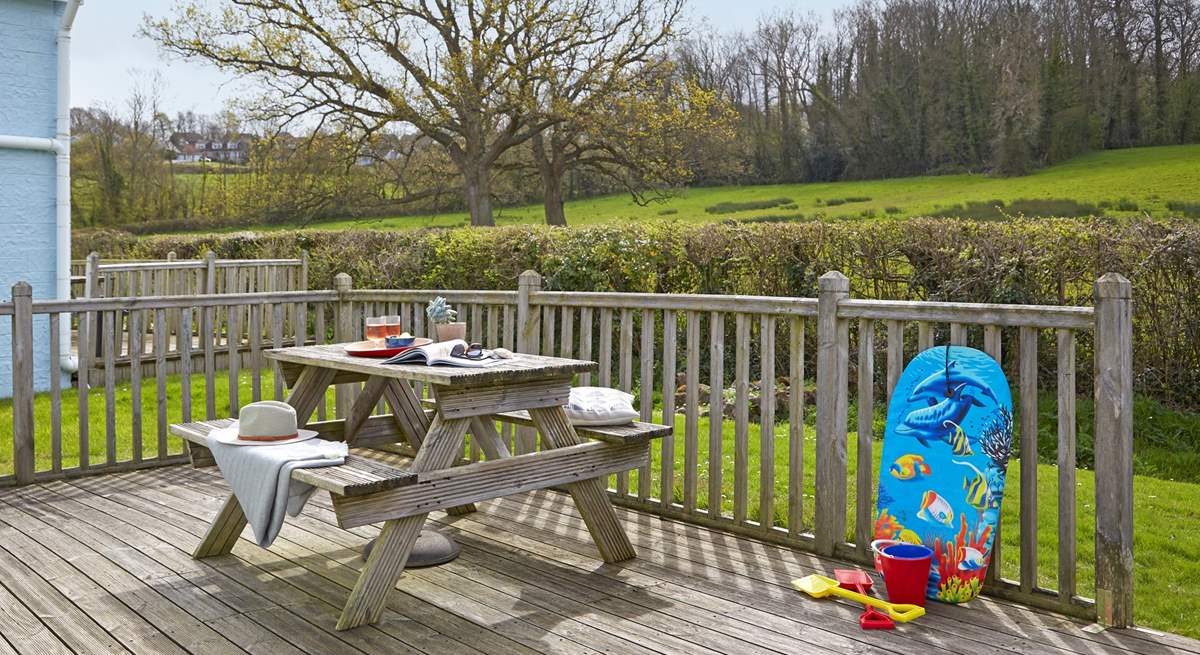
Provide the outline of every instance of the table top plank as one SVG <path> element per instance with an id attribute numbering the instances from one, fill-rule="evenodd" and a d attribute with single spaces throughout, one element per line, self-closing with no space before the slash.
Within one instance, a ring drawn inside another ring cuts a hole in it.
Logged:
<path id="1" fill-rule="evenodd" d="M 440 365 L 436 366 L 416 365 L 384 365 L 382 360 L 352 356 L 345 353 L 343 344 L 326 344 L 268 350 L 264 352 L 266 357 L 276 361 L 306 366 L 316 366 L 342 371 L 349 371 L 372 376 L 380 376 L 444 386 L 500 385 L 547 378 L 565 377 L 597 370 L 597 362 L 518 353 L 496 366 L 484 368 L 471 368 Z"/>

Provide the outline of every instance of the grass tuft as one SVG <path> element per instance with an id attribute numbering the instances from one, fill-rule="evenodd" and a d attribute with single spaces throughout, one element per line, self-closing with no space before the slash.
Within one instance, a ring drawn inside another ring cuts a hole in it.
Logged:
<path id="1" fill-rule="evenodd" d="M 786 197 L 773 198 L 775 199 L 742 201 L 741 202 L 729 201 L 720 202 L 705 208 L 705 212 L 712 214 L 732 213 L 736 212 L 769 209 L 785 205 L 794 203 L 793 199 Z"/>

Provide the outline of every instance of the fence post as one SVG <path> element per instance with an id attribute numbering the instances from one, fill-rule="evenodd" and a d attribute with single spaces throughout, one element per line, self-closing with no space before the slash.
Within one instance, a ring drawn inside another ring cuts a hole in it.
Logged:
<path id="1" fill-rule="evenodd" d="M 520 274 L 518 281 L 518 291 L 516 347 L 517 352 L 529 354 L 538 354 L 541 312 L 531 306 L 531 296 L 541 290 L 542 280 L 540 274 L 532 270 L 527 270 Z M 518 427 L 515 432 L 515 444 L 516 454 L 523 454 L 534 452 L 537 447 L 537 434 L 535 430 L 525 427 Z"/>
<path id="2" fill-rule="evenodd" d="M 215 252 L 208 250 L 205 254 L 206 267 L 205 272 L 205 289 L 204 293 L 208 295 L 212 295 L 216 293 L 216 257 Z"/>
<path id="3" fill-rule="evenodd" d="M 12 373 L 13 455 L 14 473 L 18 484 L 28 484 L 34 480 L 34 397 L 32 305 L 32 289 L 28 283 L 21 281 L 12 286 L 13 317 L 12 322 Z"/>
<path id="4" fill-rule="evenodd" d="M 1125 627 L 1132 623 L 1133 586 L 1133 519 L 1132 422 L 1133 400 L 1132 345 L 1132 293 L 1130 281 L 1117 273 L 1106 273 L 1095 282 L 1095 360 L 1095 419 L 1096 571 L 1096 599 L 1098 620 L 1106 626 Z"/>
<path id="5" fill-rule="evenodd" d="M 353 309 L 353 303 L 346 297 L 352 288 L 352 280 L 349 274 L 343 272 L 336 275 L 334 279 L 334 287 L 338 294 L 338 300 L 335 306 L 335 331 L 334 338 L 335 342 L 342 343 L 354 340 Z M 336 386 L 335 393 L 335 417 L 344 418 L 345 413 L 349 411 L 354 398 L 354 390 L 352 384 L 341 384 Z"/>
<path id="6" fill-rule="evenodd" d="M 849 295 L 849 279 L 839 272 L 831 270 L 819 278 L 817 330 L 818 335 L 816 410 L 815 545 L 818 554 L 833 555 L 835 546 L 845 539 L 847 500 L 847 432 L 849 336 L 849 322 L 837 317 L 838 303 Z"/>
<path id="7" fill-rule="evenodd" d="M 308 291 L 309 254 L 308 250 L 301 250 L 300 255 L 300 268 L 298 276 L 298 290 Z"/>
<path id="8" fill-rule="evenodd" d="M 100 357 L 103 334 L 97 318 L 99 314 L 92 312 L 83 312 L 79 318 L 80 323 L 87 322 L 87 333 L 94 341 L 94 347 L 88 347 L 87 343 L 81 340 L 77 346 L 81 356 L 85 348 L 96 357 Z M 99 294 L 99 274 L 100 256 L 93 250 L 86 259 L 84 298 L 96 298 Z M 82 355 L 79 375 L 90 383 L 91 368 L 85 369 L 82 365 Z M 89 360 L 93 358 L 90 353 Z"/>
<path id="9" fill-rule="evenodd" d="M 517 326 L 516 345 L 518 352 L 533 354 L 538 353 L 540 318 L 541 312 L 533 310 L 530 301 L 531 295 L 541 290 L 542 280 L 540 274 L 532 270 L 527 270 L 520 274 L 518 284 Z"/>
<path id="10" fill-rule="evenodd" d="M 98 270 L 100 259 L 98 253 L 92 251 L 86 258 L 85 274 L 84 297 L 90 298 L 94 297 L 98 288 Z"/>

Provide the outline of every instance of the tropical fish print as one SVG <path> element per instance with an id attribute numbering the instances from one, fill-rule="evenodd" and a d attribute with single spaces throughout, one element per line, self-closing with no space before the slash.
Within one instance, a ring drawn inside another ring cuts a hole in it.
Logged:
<path id="1" fill-rule="evenodd" d="M 944 371 L 938 371 L 929 375 L 916 385 L 910 393 L 907 401 L 912 402 L 925 399 L 929 405 L 933 405 L 948 397 L 949 393 L 958 386 L 965 385 L 979 392 L 981 396 L 989 399 L 994 403 L 999 402 L 988 384 L 976 376 L 964 370 L 956 360 L 949 362 Z"/>
<path id="2" fill-rule="evenodd" d="M 896 459 L 891 466 L 889 471 L 892 476 L 900 480 L 910 480 L 920 476 L 927 476 L 931 474 L 931 469 L 929 465 L 925 463 L 923 456 L 916 454 L 906 454 Z"/>
<path id="3" fill-rule="evenodd" d="M 958 460 L 951 460 L 956 464 L 968 467 L 974 472 L 973 476 L 964 478 L 963 485 L 967 502 L 978 510 L 982 511 L 988 508 L 992 501 L 992 493 L 985 474 L 972 463 Z"/>
<path id="4" fill-rule="evenodd" d="M 943 524 L 953 528 L 954 511 L 948 501 L 933 490 L 929 490 L 924 493 L 917 516 L 923 520 Z"/>
<path id="5" fill-rule="evenodd" d="M 963 556 L 962 560 L 958 566 L 959 569 L 965 571 L 973 571 L 978 570 L 986 566 L 986 562 L 983 553 L 975 547 L 966 546 L 961 549 Z"/>
<path id="6" fill-rule="evenodd" d="M 950 444 L 953 454 L 957 456 L 969 456 L 973 454 L 969 439 L 961 426 L 951 421 L 947 421 L 948 425 L 946 426 L 948 430 L 947 441 Z"/>
<path id="7" fill-rule="evenodd" d="M 992 357 L 977 349 L 954 345 L 930 348 L 917 354 L 897 379 L 890 397 L 881 455 L 877 461 L 879 477 L 875 538 L 907 543 L 921 543 L 934 551 L 927 597 L 953 603 L 967 602 L 979 595 L 989 566 L 1005 488 L 1006 470 L 1013 448 L 1012 396 L 1002 369 Z"/>
<path id="8" fill-rule="evenodd" d="M 923 446 L 929 447 L 929 441 L 942 441 L 951 442 L 958 431 L 948 431 L 949 424 L 960 425 L 972 406 L 984 406 L 971 392 L 966 391 L 967 384 L 962 384 L 954 389 L 951 396 L 934 405 L 915 410 L 907 414 L 894 432 L 898 435 L 915 437 Z"/>

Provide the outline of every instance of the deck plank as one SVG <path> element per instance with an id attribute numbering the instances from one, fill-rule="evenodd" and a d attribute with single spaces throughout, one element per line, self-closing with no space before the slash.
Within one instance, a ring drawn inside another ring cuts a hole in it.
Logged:
<path id="1" fill-rule="evenodd" d="M 230 555 L 198 561 L 189 557 L 228 490 L 216 469 L 168 468 L 62 481 L 0 491 L 0 654 L 131 652 L 206 653 L 469 653 L 734 653 L 741 655 L 784 653 L 868 653 L 943 652 L 967 655 L 1200 653 L 1200 641 L 1141 630 L 1094 631 L 1079 621 L 997 600 L 979 599 L 966 608 L 931 604 L 927 617 L 889 633 L 860 631 L 856 606 L 800 598 L 787 584 L 791 578 L 836 565 L 827 559 L 706 528 L 624 509 L 617 510 L 639 557 L 619 565 L 603 564 L 568 496 L 554 492 L 535 492 L 479 504 L 476 514 L 454 517 L 436 511 L 430 519 L 464 546 L 460 559 L 439 568 L 405 571 L 379 624 L 345 632 L 333 631 L 337 615 L 362 566 L 360 546 L 379 532 L 375 526 L 339 530 L 327 495 L 317 494 L 301 516 L 288 519 L 272 549 L 259 549 L 245 533 Z"/>
<path id="2" fill-rule="evenodd" d="M 410 642 L 437 634 L 392 613 L 374 628 L 341 633 L 331 632 L 344 598 L 306 574 L 294 575 L 286 561 L 270 552 L 258 549 L 259 557 L 246 561 L 234 556 L 205 560 L 204 564 L 234 584 L 216 581 L 227 589 L 238 584 L 273 603 L 271 610 L 248 614 L 284 638 L 309 652 L 370 652 L 371 648 L 386 646 L 393 652 L 406 650 L 405 644 L 375 633 L 381 631 L 391 634 L 389 627 L 404 623 L 401 633 Z M 119 515 L 152 531 L 181 552 L 190 553 L 207 527 L 203 520 L 180 512 L 167 504 L 151 490 L 141 494 L 134 492 L 142 486 L 120 481 L 125 487 L 115 491 L 97 488 L 96 480 L 75 480 L 72 485 L 97 494 L 90 497 L 90 503 L 99 510 Z M 418 652 L 445 653 L 463 652 L 462 645 L 447 639 L 439 639 L 433 644 L 446 646 L 444 650 L 421 647 Z"/>

